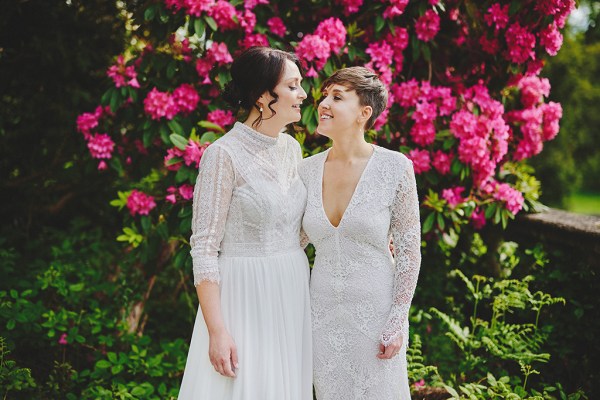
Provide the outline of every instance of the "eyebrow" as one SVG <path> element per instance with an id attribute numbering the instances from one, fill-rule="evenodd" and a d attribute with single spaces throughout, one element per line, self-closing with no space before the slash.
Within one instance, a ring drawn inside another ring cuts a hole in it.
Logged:
<path id="1" fill-rule="evenodd" d="M 337 88 L 330 91 L 333 93 L 344 93 L 349 91 L 348 89 L 342 90 Z M 328 91 L 329 90 L 325 89 L 321 92 L 324 93 L 328 93 Z"/>

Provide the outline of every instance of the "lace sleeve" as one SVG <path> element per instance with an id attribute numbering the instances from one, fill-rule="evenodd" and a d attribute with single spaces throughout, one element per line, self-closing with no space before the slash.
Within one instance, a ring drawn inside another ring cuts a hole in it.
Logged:
<path id="1" fill-rule="evenodd" d="M 220 282 L 220 277 L 217 258 L 224 233 L 226 221 L 234 185 L 235 174 L 231 160 L 226 151 L 217 145 L 211 145 L 205 151 L 200 162 L 199 173 L 194 190 L 193 205 L 192 232 L 190 241 L 193 266 L 194 286 L 203 281 Z"/>
<path id="2" fill-rule="evenodd" d="M 392 206 L 391 217 L 391 229 L 394 246 L 395 271 L 394 276 L 394 297 L 391 311 L 381 337 L 381 342 L 386 346 L 402 335 L 405 345 L 408 340 L 408 315 L 411 303 L 417 283 L 421 259 L 420 249 L 421 245 L 420 229 L 419 206 L 414 172 L 411 162 L 407 161 L 407 165 L 404 167 Z"/>

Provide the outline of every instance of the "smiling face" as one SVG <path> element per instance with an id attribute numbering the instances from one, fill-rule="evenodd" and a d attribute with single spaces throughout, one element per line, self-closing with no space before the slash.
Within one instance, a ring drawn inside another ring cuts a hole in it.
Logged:
<path id="1" fill-rule="evenodd" d="M 259 101 L 263 107 L 263 121 L 273 120 L 271 122 L 278 122 L 284 125 L 294 122 L 298 122 L 301 118 L 301 105 L 303 100 L 308 96 L 301 85 L 302 77 L 296 64 L 290 60 L 286 60 L 285 68 L 281 78 L 273 91 L 278 97 L 276 102 L 270 105 L 275 112 L 274 116 L 268 105 L 273 99 L 270 93 L 266 92 L 260 97 Z"/>
<path id="2" fill-rule="evenodd" d="M 319 118 L 319 123 L 317 129 L 318 133 L 333 139 L 337 136 L 346 132 L 356 132 L 362 135 L 365 124 L 371 115 L 372 111 L 371 106 L 362 106 L 356 91 L 340 84 L 333 84 L 324 88 L 322 94 L 323 96 L 318 108 Z"/>

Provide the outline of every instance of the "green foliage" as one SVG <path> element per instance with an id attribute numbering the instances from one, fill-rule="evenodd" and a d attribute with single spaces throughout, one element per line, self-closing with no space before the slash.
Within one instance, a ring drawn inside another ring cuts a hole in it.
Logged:
<path id="1" fill-rule="evenodd" d="M 8 358 L 10 352 L 7 348 L 4 337 L 0 337 L 0 387 L 1 389 L 0 394 L 4 400 L 13 392 L 28 392 L 28 389 L 35 388 L 37 383 L 32 379 L 30 369 L 18 367 L 16 362 Z"/>

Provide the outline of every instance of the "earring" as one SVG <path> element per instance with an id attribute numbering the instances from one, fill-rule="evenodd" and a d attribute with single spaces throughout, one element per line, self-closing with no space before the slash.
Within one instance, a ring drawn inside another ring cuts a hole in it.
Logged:
<path id="1" fill-rule="evenodd" d="M 263 112 L 263 108 L 262 105 L 259 109 L 259 112 L 262 113 Z"/>

